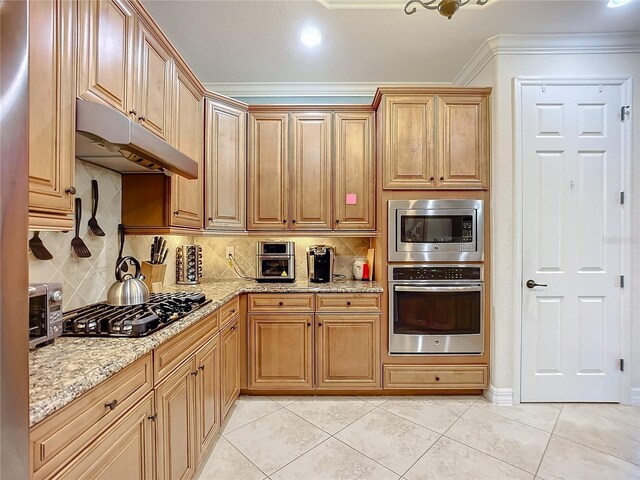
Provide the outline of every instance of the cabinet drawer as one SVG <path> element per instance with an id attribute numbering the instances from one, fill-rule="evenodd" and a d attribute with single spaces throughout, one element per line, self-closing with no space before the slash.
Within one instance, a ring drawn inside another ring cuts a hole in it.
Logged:
<path id="1" fill-rule="evenodd" d="M 189 356 L 218 332 L 219 316 L 218 310 L 214 313 L 198 322 L 177 336 L 162 344 L 154 350 L 154 379 L 156 385 L 162 381 L 166 375 L 179 365 Z"/>
<path id="2" fill-rule="evenodd" d="M 385 365 L 383 369 L 384 375 L 384 389 L 479 389 L 486 388 L 488 384 L 488 367 L 483 365 L 473 366 L 436 366 L 414 365 Z"/>
<path id="3" fill-rule="evenodd" d="M 238 316 L 240 308 L 239 305 L 239 297 L 235 297 L 235 298 L 229 301 L 220 308 L 220 329 L 224 328 L 224 327 L 229 321 Z"/>
<path id="4" fill-rule="evenodd" d="M 314 312 L 314 294 L 250 294 L 248 297 L 248 312 Z"/>
<path id="5" fill-rule="evenodd" d="M 30 432 L 30 444 L 34 479 L 45 478 L 101 433 L 152 389 L 153 383 L 152 375 L 151 354 L 149 353 L 112 377 L 108 379 L 41 423 L 33 427 Z"/>
<path id="6" fill-rule="evenodd" d="M 380 311 L 380 294 L 316 294 L 316 311 L 321 312 L 338 312 L 353 311 L 357 312 L 364 311 Z"/>

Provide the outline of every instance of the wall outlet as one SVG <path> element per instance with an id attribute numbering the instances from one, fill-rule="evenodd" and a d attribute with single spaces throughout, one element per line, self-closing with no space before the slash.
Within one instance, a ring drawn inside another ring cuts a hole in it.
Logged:
<path id="1" fill-rule="evenodd" d="M 228 260 L 230 257 L 235 259 L 235 247 L 233 246 L 227 246 L 226 249 L 226 259 Z"/>

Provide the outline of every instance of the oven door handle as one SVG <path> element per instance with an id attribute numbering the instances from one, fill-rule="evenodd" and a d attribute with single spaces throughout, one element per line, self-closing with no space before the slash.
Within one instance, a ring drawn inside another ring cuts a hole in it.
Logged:
<path id="1" fill-rule="evenodd" d="M 409 292 L 482 292 L 484 286 L 480 285 L 469 285 L 467 286 L 394 286 L 394 291 Z"/>

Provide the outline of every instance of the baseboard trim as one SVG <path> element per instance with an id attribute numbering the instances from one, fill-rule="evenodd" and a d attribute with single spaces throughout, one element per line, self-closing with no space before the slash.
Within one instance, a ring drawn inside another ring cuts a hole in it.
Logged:
<path id="1" fill-rule="evenodd" d="M 634 406 L 640 406 L 640 388 L 631 388 L 630 391 L 630 396 L 629 401 L 630 399 L 630 404 Z"/>
<path id="2" fill-rule="evenodd" d="M 514 405 L 513 390 L 512 388 L 500 388 L 490 385 L 488 389 L 485 391 L 484 396 L 493 404 L 499 406 L 510 406 Z"/>

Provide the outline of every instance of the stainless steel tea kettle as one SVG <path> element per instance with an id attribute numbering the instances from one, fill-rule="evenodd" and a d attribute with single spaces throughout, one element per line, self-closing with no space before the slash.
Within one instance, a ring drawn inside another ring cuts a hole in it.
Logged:
<path id="1" fill-rule="evenodd" d="M 149 292 L 148 288 L 143 281 L 144 277 L 141 274 L 141 268 L 139 263 L 134 257 L 128 256 L 119 260 L 116 266 L 115 271 L 116 282 L 109 288 L 107 296 L 107 304 L 114 306 L 128 306 L 141 304 L 149 301 Z M 135 270 L 133 274 L 128 272 L 123 271 L 123 266 L 127 271 L 130 264 Z"/>

